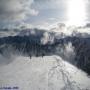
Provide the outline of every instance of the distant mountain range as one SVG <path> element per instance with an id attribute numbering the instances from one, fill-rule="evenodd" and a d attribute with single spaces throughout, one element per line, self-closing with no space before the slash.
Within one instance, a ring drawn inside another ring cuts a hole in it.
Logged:
<path id="1" fill-rule="evenodd" d="M 35 57 L 43 56 L 41 57 L 45 56 L 58 55 L 64 59 L 65 60 L 69 62 L 74 65 L 83 70 L 89 74 L 90 74 L 90 39 L 89 34 L 87 38 L 82 37 L 82 34 L 78 33 L 78 34 L 74 36 L 75 35 L 69 36 L 65 36 L 65 34 L 61 33 L 60 34 L 55 32 L 35 29 L 31 30 L 33 29 L 30 30 L 26 29 L 28 30 L 23 30 L 17 34 L 18 35 L 5 37 L 0 38 L 0 54 L 2 54 L 2 55 L 7 57 L 7 54 L 9 57 L 11 53 L 14 54 L 18 54 L 18 53 L 20 54 L 29 56 L 31 58 L 33 56 L 37 56 Z M 69 42 L 70 44 L 71 42 L 71 46 L 69 47 L 67 47 Z M 66 53 L 66 47 L 69 52 Z M 73 50 L 73 52 L 69 51 L 72 50 Z M 76 54 L 73 54 L 74 53 Z M 75 58 L 72 58 L 73 57 Z"/>

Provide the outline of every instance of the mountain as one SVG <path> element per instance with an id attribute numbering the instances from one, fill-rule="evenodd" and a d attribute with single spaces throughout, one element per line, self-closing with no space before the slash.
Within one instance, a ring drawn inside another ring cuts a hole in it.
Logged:
<path id="1" fill-rule="evenodd" d="M 0 53 L 5 56 L 7 51 L 9 57 L 10 55 L 10 53 L 17 54 L 15 53 L 19 54 L 18 53 L 31 57 L 30 58 L 33 56 L 38 56 L 36 57 L 43 56 L 41 57 L 46 56 L 57 55 L 61 57 L 65 60 L 81 69 L 85 71 L 89 74 L 90 74 L 90 66 L 89 68 L 90 64 L 90 37 L 86 38 L 85 36 L 85 38 L 80 36 L 65 36 L 59 33 L 54 32 L 50 31 L 34 29 L 28 29 L 26 30 L 27 29 L 20 31 L 16 36 L 12 36 L 4 37 L 0 38 Z"/>

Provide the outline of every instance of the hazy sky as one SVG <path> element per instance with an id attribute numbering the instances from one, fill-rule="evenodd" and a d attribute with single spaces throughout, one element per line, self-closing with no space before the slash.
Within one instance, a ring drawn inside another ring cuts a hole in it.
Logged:
<path id="1" fill-rule="evenodd" d="M 69 25 L 71 23 L 76 24 L 80 24 L 82 22 L 90 21 L 90 1 L 88 0 L 0 0 L 0 27 L 15 26 L 21 25 L 42 26 L 46 26 L 56 23 L 61 22 L 59 23 L 63 22 L 68 23 L 69 21 Z"/>

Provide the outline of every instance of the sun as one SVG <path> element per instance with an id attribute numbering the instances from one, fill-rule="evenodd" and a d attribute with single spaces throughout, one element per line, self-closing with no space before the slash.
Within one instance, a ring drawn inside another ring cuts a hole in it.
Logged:
<path id="1" fill-rule="evenodd" d="M 84 23 L 86 18 L 86 7 L 85 0 L 69 0 L 68 4 L 67 7 L 68 5 L 67 10 L 67 14 L 68 20 L 67 24 L 72 25 L 80 25 Z"/>

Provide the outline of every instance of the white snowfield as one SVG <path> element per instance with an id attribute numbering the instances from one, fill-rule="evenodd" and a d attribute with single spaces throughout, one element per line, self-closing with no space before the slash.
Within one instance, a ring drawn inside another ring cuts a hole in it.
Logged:
<path id="1" fill-rule="evenodd" d="M 18 87 L 18 89 L 16 90 L 90 90 L 90 80 L 89 76 L 88 76 L 82 71 L 78 69 L 72 65 L 67 62 L 66 62 L 59 57 L 57 56 L 46 56 L 42 58 L 43 57 L 32 57 L 32 59 L 28 58 L 30 57 L 19 56 L 15 56 L 17 57 L 13 57 L 11 62 L 9 63 L 5 63 L 2 65 L 0 65 L 0 88 L 3 87 Z"/>

